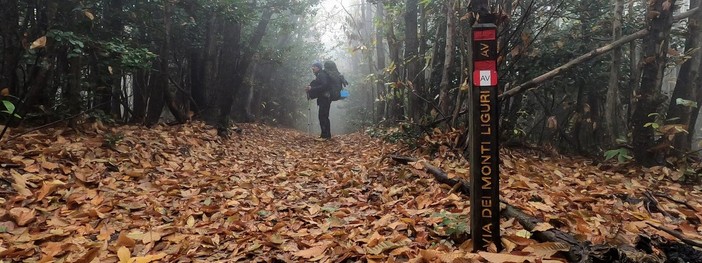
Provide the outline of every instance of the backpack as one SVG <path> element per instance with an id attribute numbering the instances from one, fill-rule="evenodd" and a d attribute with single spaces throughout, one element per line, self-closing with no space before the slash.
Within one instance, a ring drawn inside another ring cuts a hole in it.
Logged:
<path id="1" fill-rule="evenodd" d="M 348 84 L 345 79 L 343 75 L 339 74 L 329 74 L 331 81 L 330 93 L 330 97 L 331 101 L 336 101 L 344 99 L 348 96 L 348 92 L 344 92 L 343 87 Z"/>
<path id="2" fill-rule="evenodd" d="M 345 98 L 349 96 L 342 96 L 342 91 L 344 86 L 348 85 L 348 83 L 345 79 L 343 75 L 338 71 L 336 64 L 332 61 L 326 61 L 324 64 L 324 70 L 328 73 L 330 80 L 329 88 L 330 96 L 330 101 L 337 101 Z"/>

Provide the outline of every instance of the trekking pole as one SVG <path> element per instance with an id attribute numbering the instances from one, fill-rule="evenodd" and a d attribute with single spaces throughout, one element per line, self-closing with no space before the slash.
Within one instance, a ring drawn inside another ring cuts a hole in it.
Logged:
<path id="1" fill-rule="evenodd" d="M 308 93 L 307 97 L 308 103 L 308 123 L 307 121 L 308 134 L 312 134 L 311 131 L 311 101 Z"/>
<path id="2" fill-rule="evenodd" d="M 311 125 L 312 127 L 312 103 L 310 99 L 310 94 L 308 91 L 307 96 L 307 132 L 308 134 L 312 134 Z"/>

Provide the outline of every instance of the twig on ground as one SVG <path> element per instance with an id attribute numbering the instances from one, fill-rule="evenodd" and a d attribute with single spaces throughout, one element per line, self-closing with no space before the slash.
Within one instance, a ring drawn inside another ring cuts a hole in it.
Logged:
<path id="1" fill-rule="evenodd" d="M 685 236 L 681 233 L 677 231 L 661 226 L 657 226 L 647 222 L 648 225 L 657 229 L 665 232 L 677 238 L 683 242 L 685 244 L 696 247 L 702 248 L 702 241 L 694 240 L 691 239 Z"/>
<path id="2" fill-rule="evenodd" d="M 656 210 L 664 215 L 665 217 L 674 218 L 671 214 L 664 210 L 660 205 L 658 201 L 653 195 L 650 191 L 646 191 L 645 190 L 644 195 L 648 201 L 648 203 L 646 207 L 649 213 L 652 213 L 650 208 L 648 207 L 651 206 Z"/>
<path id="3" fill-rule="evenodd" d="M 16 164 L 0 164 L 0 168 L 20 168 L 21 166 L 22 165 Z"/>
<path id="4" fill-rule="evenodd" d="M 677 200 L 670 196 L 666 194 L 662 193 L 655 193 L 654 196 L 661 197 L 669 200 L 675 203 L 679 204 L 684 205 L 689 209 L 695 211 L 699 211 L 696 208 L 684 201 Z"/>

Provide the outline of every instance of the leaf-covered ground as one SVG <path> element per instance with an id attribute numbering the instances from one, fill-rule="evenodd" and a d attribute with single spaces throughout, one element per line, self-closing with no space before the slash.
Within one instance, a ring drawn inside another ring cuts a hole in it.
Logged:
<path id="1" fill-rule="evenodd" d="M 21 168 L 0 170 L 0 261 L 79 262 L 231 262 L 237 261 L 336 262 L 354 261 L 403 262 L 509 262 L 538 261 L 541 256 L 559 262 L 557 251 L 565 248 L 559 244 L 538 244 L 513 220 L 503 220 L 502 227 L 506 252 L 469 254 L 471 244 L 465 234 L 468 230 L 469 199 L 456 193 L 420 170 L 423 160 L 407 167 L 397 164 L 385 157 L 399 152 L 427 160 L 453 176 L 467 177 L 468 165 L 440 142 L 448 136 L 440 134 L 423 142 L 434 146 L 431 155 L 404 152 L 402 147 L 360 134 L 338 136 L 330 141 L 315 141 L 313 136 L 294 131 L 259 125 L 243 125 L 243 132 L 225 141 L 218 138 L 215 129 L 197 123 L 181 126 L 148 129 L 127 126 L 78 135 L 67 129 L 50 129 L 28 134 L 4 145 L 0 153 L 0 162 L 21 164 Z M 596 166 L 585 160 L 557 156 L 541 157 L 533 152 L 506 149 L 502 154 L 502 197 L 509 203 L 547 222 L 541 228 L 557 227 L 594 243 L 628 244 L 639 234 L 658 234 L 671 239 L 676 239 L 651 227 L 647 223 L 676 229 L 693 239 L 702 239 L 702 194 L 700 187 L 684 187 L 672 181 L 679 175 L 664 168 L 643 169 Z M 644 202 L 647 190 L 659 201 L 662 212 Z"/>

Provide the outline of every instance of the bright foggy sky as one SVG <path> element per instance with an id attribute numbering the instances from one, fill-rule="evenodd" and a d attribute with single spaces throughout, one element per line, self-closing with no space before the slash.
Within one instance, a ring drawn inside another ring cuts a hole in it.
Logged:
<path id="1" fill-rule="evenodd" d="M 332 51 L 330 49 L 334 48 L 340 41 L 344 41 L 345 37 L 342 31 L 342 24 L 347 14 L 344 10 L 343 7 L 350 11 L 350 9 L 358 4 L 360 0 L 322 0 L 320 9 L 317 15 L 317 22 L 320 23 L 320 27 L 322 35 L 321 41 L 326 50 Z"/>

